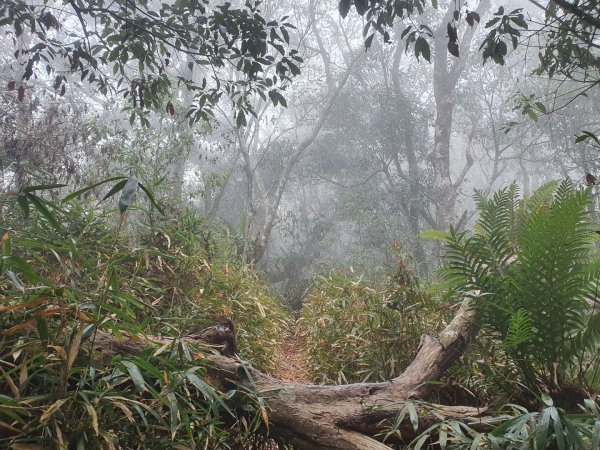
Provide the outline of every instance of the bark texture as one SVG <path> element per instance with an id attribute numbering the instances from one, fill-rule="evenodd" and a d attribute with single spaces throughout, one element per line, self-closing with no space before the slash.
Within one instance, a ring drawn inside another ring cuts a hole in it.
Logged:
<path id="1" fill-rule="evenodd" d="M 473 164 L 473 160 L 467 148 L 466 155 L 466 163 L 454 181 L 451 176 L 451 159 L 455 157 L 451 152 L 451 141 L 455 95 L 458 84 L 468 61 L 471 43 L 479 23 L 467 28 L 460 39 L 460 58 L 453 58 L 449 64 L 448 57 L 448 50 L 447 25 L 451 23 L 456 7 L 455 3 L 450 3 L 444 17 L 439 26 L 435 31 L 434 52 L 434 96 L 436 108 L 434 147 L 432 162 L 435 175 L 436 215 L 437 229 L 446 230 L 455 223 L 455 207 L 460 187 L 467 173 Z M 476 11 L 482 18 L 490 7 L 490 0 L 482 0 Z"/>
<path id="2" fill-rule="evenodd" d="M 475 322 L 475 312 L 469 300 L 465 300 L 452 321 L 438 337 L 423 336 L 414 360 L 401 375 L 389 381 L 373 383 L 360 383 L 336 386 L 309 385 L 286 382 L 261 372 L 239 359 L 220 354 L 202 355 L 202 359 L 209 359 L 209 376 L 227 390 L 242 385 L 252 388 L 263 397 L 269 409 L 269 426 L 271 433 L 304 450 L 323 449 L 364 450 L 390 448 L 375 438 L 386 429 L 387 419 L 393 419 L 407 401 L 427 399 L 431 386 L 428 382 L 439 378 L 464 352 L 479 330 Z M 484 410 L 462 406 L 415 405 L 419 415 L 419 430 L 415 431 L 408 422 L 401 429 L 403 439 L 408 442 L 423 429 L 438 420 L 433 413 L 433 409 L 446 417 L 472 422 L 483 418 Z M 136 353 L 144 346 L 168 343 L 170 339 L 125 337 L 119 340 L 107 333 L 101 333 L 96 337 L 94 355 L 106 357 L 118 353 Z"/>

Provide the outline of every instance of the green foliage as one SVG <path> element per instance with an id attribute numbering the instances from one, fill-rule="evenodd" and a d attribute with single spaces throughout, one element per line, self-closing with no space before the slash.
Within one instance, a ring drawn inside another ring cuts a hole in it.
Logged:
<path id="1" fill-rule="evenodd" d="M 580 94 L 597 84 L 600 65 L 600 58 L 594 38 L 600 24 L 600 3 L 596 0 L 586 0 L 579 2 L 570 2 L 562 0 L 558 2 L 550 2 L 547 7 L 543 26 L 539 33 L 543 36 L 546 45 L 539 53 L 540 67 L 536 70 L 536 74 L 546 73 L 552 79 L 557 73 L 582 84 Z"/>
<path id="2" fill-rule="evenodd" d="M 513 49 L 517 48 L 521 35 L 521 31 L 527 30 L 528 26 L 521 9 L 516 9 L 505 15 L 504 7 L 502 5 L 494 15 L 495 17 L 486 23 L 485 28 L 492 28 L 480 46 L 482 53 L 484 64 L 488 59 L 492 59 L 495 63 L 504 65 L 508 51 L 508 47 L 504 39 L 510 38 Z"/>
<path id="3" fill-rule="evenodd" d="M 303 61 L 297 51 L 289 48 L 289 28 L 294 28 L 284 17 L 281 21 L 265 19 L 257 1 L 248 1 L 236 8 L 228 2 L 210 6 L 208 1 L 182 0 L 161 2 L 119 0 L 110 2 L 99 0 L 78 0 L 65 2 L 62 12 L 77 21 L 68 25 L 68 34 L 62 32 L 64 16 L 45 6 L 21 0 L 6 0 L 0 8 L 0 29 L 19 38 L 24 32 L 32 37 L 30 47 L 22 49 L 15 45 L 15 58 L 27 61 L 22 79 L 9 81 L 8 90 L 17 89 L 19 101 L 23 100 L 27 80 L 39 74 L 50 80 L 54 90 L 63 96 L 69 83 L 68 72 L 80 74 L 80 80 L 95 85 L 103 95 L 112 90 L 129 99 L 132 122 L 138 116 L 144 125 L 149 125 L 144 113 L 149 109 L 165 109 L 168 114 L 175 115 L 175 109 L 172 100 L 179 84 L 193 92 L 195 102 L 188 113 L 192 120 L 207 120 L 211 117 L 213 108 L 223 94 L 230 98 L 238 111 L 238 118 L 252 113 L 249 100 L 255 93 L 266 99 L 266 93 L 284 105 L 285 101 L 277 89 L 278 83 L 287 81 L 301 72 L 296 64 Z M 212 75 L 197 82 L 173 66 L 185 63 L 191 72 L 195 66 L 206 68 Z M 229 79 L 221 69 L 233 67 L 243 76 L 238 79 Z"/>
<path id="4" fill-rule="evenodd" d="M 600 264 L 594 248 L 594 229 L 589 219 L 590 191 L 574 188 L 570 181 L 566 180 L 558 184 L 552 183 L 542 187 L 529 199 L 519 200 L 516 184 L 499 191 L 490 200 L 477 194 L 476 199 L 480 217 L 473 234 L 452 232 L 447 241 L 448 251 L 443 273 L 455 288 L 455 294 L 473 298 L 479 307 L 482 324 L 494 332 L 504 343 L 505 349 L 519 369 L 524 381 L 534 390 L 541 383 L 548 389 L 558 388 L 562 382 L 598 383 L 598 379 L 589 379 L 598 363 L 597 353 L 600 335 L 596 316 L 592 315 L 587 299 L 595 297 Z"/>
<path id="5" fill-rule="evenodd" d="M 440 325 L 439 316 L 434 317 L 432 313 L 435 308 L 433 302 L 419 287 L 417 279 L 399 258 L 396 272 L 377 287 L 369 287 L 361 278 L 349 277 L 333 272 L 326 276 L 317 277 L 303 307 L 300 320 L 300 327 L 305 337 L 308 355 L 307 362 L 315 381 L 322 383 L 339 383 L 384 380 L 398 375 L 410 362 L 421 335 L 429 324 L 431 330 Z M 424 317 L 432 317 L 430 325 Z"/>
<path id="6" fill-rule="evenodd" d="M 583 130 L 582 130 L 581 134 L 575 139 L 575 143 L 583 142 L 589 139 L 592 141 L 592 146 L 596 147 L 600 147 L 600 141 L 596 134 L 589 131 Z"/>
<path id="7" fill-rule="evenodd" d="M 25 219 L 21 203 L 15 198 L 1 204 L 2 254 L 0 288 L 0 448 L 31 445 L 61 448 L 239 448 L 260 443 L 266 408 L 260 398 L 247 391 L 222 391 L 208 378 L 201 356 L 212 350 L 180 338 L 193 327 L 213 324 L 216 320 L 231 319 L 236 324 L 239 353 L 263 369 L 269 369 L 275 348 L 275 337 L 282 334 L 287 317 L 269 288 L 250 268 L 232 258 L 236 251 L 218 227 L 185 211 L 176 219 L 166 219 L 147 229 L 143 222 L 137 223 L 134 235 L 126 235 L 122 227 L 110 226 L 115 210 L 98 209 L 78 203 L 72 194 L 64 203 L 48 198 L 48 193 L 36 188 L 36 193 L 60 227 L 54 227 L 43 210 L 33 207 Z M 93 347 L 102 332 L 111 334 L 117 339 L 122 335 L 159 336 L 172 340 L 129 356 L 117 355 L 110 359 Z"/>
<path id="8" fill-rule="evenodd" d="M 527 95 L 521 92 L 516 92 L 510 99 L 514 106 L 512 111 L 518 111 L 523 115 L 527 115 L 533 122 L 537 122 L 539 114 L 547 114 L 547 109 L 544 103 L 540 101 L 536 94 L 531 94 Z M 508 124 L 505 128 L 505 132 L 509 132 L 512 126 L 516 125 L 516 122 Z"/>
<path id="9" fill-rule="evenodd" d="M 475 450 L 479 449 L 504 450 L 519 450 L 523 449 L 540 450 L 548 448 L 562 450 L 598 450 L 600 443 L 600 412 L 597 405 L 589 398 L 580 405 L 581 412 L 577 414 L 569 414 L 554 405 L 550 397 L 544 396 L 545 407 L 539 412 L 530 412 L 525 408 L 511 404 L 507 405 L 491 417 L 480 423 L 467 425 L 454 419 L 446 418 L 432 405 L 422 403 L 418 404 L 438 419 L 410 443 L 410 449 L 417 450 L 424 448 L 436 448 L 452 450 Z M 394 436 L 402 439 L 400 431 L 402 423 L 408 419 L 416 431 L 419 425 L 419 418 L 414 404 L 408 401 L 394 419 L 390 421 L 388 430 L 382 434 L 384 442 Z M 482 429 L 490 430 L 485 432 L 477 431 Z"/>
<path id="10" fill-rule="evenodd" d="M 443 242 L 447 239 L 449 235 L 447 231 L 432 229 L 427 229 L 420 232 L 420 236 L 422 239 L 435 241 L 439 241 Z"/>
<path id="11" fill-rule="evenodd" d="M 435 37 L 432 30 L 427 24 L 416 25 L 413 17 L 424 13 L 428 2 L 424 0 L 413 0 L 400 2 L 393 0 L 375 0 L 371 1 L 355 0 L 340 0 L 338 7 L 341 16 L 345 19 L 353 3 L 357 13 L 365 18 L 365 23 L 362 34 L 365 38 L 365 46 L 367 50 L 371 45 L 375 34 L 381 35 L 385 43 L 391 42 L 389 30 L 398 19 L 406 19 L 407 25 L 401 33 L 400 39 L 406 39 L 406 50 L 412 44 L 414 48 L 414 52 L 417 59 L 421 56 L 430 63 L 431 57 L 431 51 L 428 39 Z M 455 5 L 451 22 L 446 23 L 448 40 L 447 47 L 448 52 L 455 57 L 459 57 L 458 27 L 462 14 L 469 27 L 475 27 L 475 22 L 480 23 L 480 15 L 475 11 L 471 11 L 465 6 L 464 14 L 462 5 Z M 431 5 L 435 10 L 438 6 L 438 0 L 432 0 Z"/>

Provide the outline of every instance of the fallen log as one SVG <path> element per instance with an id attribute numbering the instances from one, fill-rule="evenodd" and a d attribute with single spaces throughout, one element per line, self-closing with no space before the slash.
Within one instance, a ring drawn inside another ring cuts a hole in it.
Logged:
<path id="1" fill-rule="evenodd" d="M 414 360 L 400 376 L 386 382 L 360 383 L 335 386 L 310 385 L 287 382 L 261 372 L 239 358 L 223 355 L 217 352 L 209 355 L 203 354 L 201 358 L 208 361 L 209 375 L 226 390 L 243 385 L 256 391 L 264 400 L 269 409 L 269 429 L 272 434 L 303 450 L 322 449 L 361 450 L 390 449 L 377 439 L 407 402 L 418 401 L 414 405 L 419 415 L 419 428 L 415 431 L 410 423 L 401 424 L 400 435 L 406 444 L 432 423 L 439 420 L 434 411 L 446 417 L 472 423 L 484 418 L 485 409 L 462 406 L 446 406 L 417 403 L 427 400 L 432 385 L 428 382 L 438 379 L 464 352 L 480 330 L 475 321 L 475 311 L 470 300 L 465 300 L 454 318 L 438 337 L 423 335 Z M 107 333 L 99 332 L 95 339 L 93 352 L 95 356 L 108 357 L 117 353 L 134 354 L 149 345 L 165 345 L 174 339 L 153 337 L 125 337 L 118 339 Z M 219 332 L 233 332 L 233 327 L 216 327 Z M 225 339 L 226 348 L 232 343 Z"/>

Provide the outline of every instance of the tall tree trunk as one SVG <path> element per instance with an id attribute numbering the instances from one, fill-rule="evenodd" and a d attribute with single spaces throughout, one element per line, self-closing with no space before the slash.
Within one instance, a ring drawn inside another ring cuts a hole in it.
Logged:
<path id="1" fill-rule="evenodd" d="M 435 82 L 436 115 L 435 128 L 433 163 L 433 167 L 435 175 L 435 183 L 436 201 L 435 205 L 437 225 L 439 229 L 445 230 L 449 228 L 454 219 L 454 211 L 456 199 L 456 193 L 454 189 L 450 174 L 450 139 L 452 128 L 453 104 L 454 86 L 448 86 L 447 81 Z"/>
<path id="2" fill-rule="evenodd" d="M 364 53 L 361 49 L 349 64 L 345 72 L 339 81 L 334 91 L 330 93 L 329 97 L 326 103 L 323 107 L 315 124 L 307 137 L 298 143 L 289 159 L 286 161 L 278 175 L 277 180 L 273 189 L 274 193 L 265 203 L 263 210 L 264 214 L 264 219 L 262 225 L 256 234 L 252 252 L 249 255 L 249 261 L 257 263 L 262 259 L 266 251 L 277 216 L 280 203 L 290 178 L 292 171 L 296 166 L 302 157 L 315 140 L 323 127 L 331 112 L 335 103 L 346 83 L 356 63 L 363 57 Z"/>
<path id="3" fill-rule="evenodd" d="M 191 150 L 191 146 L 193 142 L 192 131 L 187 120 L 183 120 L 179 127 L 183 127 L 183 132 L 188 134 L 187 142 L 187 146 L 178 153 L 170 156 L 170 163 L 168 169 L 168 178 L 169 184 L 172 188 L 172 194 L 175 199 L 181 200 L 183 192 L 184 179 L 187 161 Z M 180 66 L 180 70 L 184 77 L 188 81 L 192 81 L 194 76 L 193 69 L 194 59 L 189 55 L 187 60 L 182 62 Z M 183 94 L 183 110 L 187 111 L 191 105 L 193 98 L 192 90 L 184 89 Z"/>
<path id="4" fill-rule="evenodd" d="M 420 183 L 421 177 L 419 163 L 414 144 L 414 122 L 413 115 L 411 113 L 406 119 L 407 127 L 405 138 L 405 152 L 406 160 L 408 165 L 407 176 L 409 187 L 408 225 L 414 240 L 413 254 L 419 263 L 419 270 L 425 272 L 426 259 L 421 240 L 419 239 L 421 211 L 422 207 L 422 195 Z M 403 50 L 403 45 L 399 38 L 392 60 L 391 75 L 392 85 L 395 96 L 403 102 L 407 102 L 402 86 L 400 78 L 400 63 Z M 398 170 L 402 169 L 398 166 Z"/>
<path id="5" fill-rule="evenodd" d="M 432 163 L 435 175 L 436 220 L 438 229 L 447 230 L 455 222 L 455 206 L 460 186 L 466 173 L 472 164 L 472 159 L 467 154 L 467 164 L 463 169 L 460 176 L 453 182 L 451 175 L 451 151 L 450 142 L 452 131 L 454 100 L 457 84 L 465 68 L 469 55 L 471 42 L 478 24 L 467 28 L 460 40 L 460 57 L 448 62 L 448 49 L 447 24 L 452 21 L 455 8 L 455 4 L 451 3 L 440 25 L 435 32 L 434 79 L 434 95 L 436 106 L 436 112 L 434 146 L 432 158 Z M 482 18 L 490 6 L 490 0 L 482 0 L 476 10 Z"/>

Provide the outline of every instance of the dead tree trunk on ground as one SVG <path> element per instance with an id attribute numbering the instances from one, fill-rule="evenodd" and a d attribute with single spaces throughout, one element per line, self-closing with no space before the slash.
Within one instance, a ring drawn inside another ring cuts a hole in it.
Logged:
<path id="1" fill-rule="evenodd" d="M 337 386 L 308 385 L 291 383 L 274 378 L 255 369 L 238 359 L 220 355 L 201 356 L 209 361 L 209 375 L 220 384 L 222 388 L 229 389 L 242 385 L 252 388 L 263 397 L 270 411 L 269 418 L 270 432 L 301 449 L 332 449 L 355 450 L 388 449 L 389 447 L 374 438 L 384 431 L 387 419 L 393 419 L 408 400 L 426 400 L 431 388 L 430 381 L 438 379 L 464 352 L 478 332 L 474 308 L 469 300 L 465 300 L 453 320 L 438 337 L 423 336 L 414 360 L 401 375 L 387 382 L 361 383 Z M 403 425 L 401 431 L 403 439 L 407 442 L 432 423 L 438 420 L 433 411 L 439 412 L 445 417 L 472 422 L 482 419 L 483 411 L 477 408 L 461 406 L 421 405 L 416 406 L 419 417 L 419 430 L 415 431 L 410 424 Z M 97 356 L 109 356 L 116 353 L 136 353 L 144 346 L 169 342 L 163 338 L 148 338 L 143 340 L 131 338 L 118 339 L 108 334 L 103 333 L 97 336 L 94 351 Z"/>

